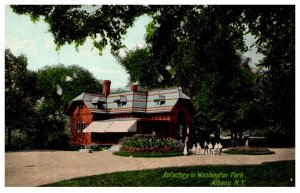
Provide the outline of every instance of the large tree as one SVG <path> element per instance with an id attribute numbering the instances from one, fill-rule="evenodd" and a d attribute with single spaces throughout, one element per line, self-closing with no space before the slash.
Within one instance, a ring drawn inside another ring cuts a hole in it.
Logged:
<path id="1" fill-rule="evenodd" d="M 236 139 L 239 135 L 240 139 L 243 135 L 243 132 L 247 130 L 252 130 L 257 126 L 262 126 L 264 120 L 262 119 L 263 113 L 260 108 L 260 104 L 258 99 L 260 97 L 256 83 L 258 74 L 253 72 L 248 65 L 248 59 L 242 61 L 232 72 L 232 78 L 229 79 L 220 72 L 212 72 L 206 73 L 204 77 L 202 77 L 201 86 L 200 90 L 195 100 L 195 107 L 197 108 L 197 112 L 195 119 L 196 124 L 200 126 L 200 130 L 204 128 L 207 132 L 214 133 L 216 137 L 219 137 L 220 130 L 230 131 L 232 139 Z"/>
<path id="2" fill-rule="evenodd" d="M 258 52 L 263 54 L 265 56 L 259 64 L 265 68 L 262 76 L 263 78 L 262 82 L 264 94 L 265 95 L 264 102 L 269 112 L 268 114 L 268 118 L 271 122 L 271 126 L 278 132 L 286 134 L 293 137 L 295 133 L 295 6 L 290 6 L 254 6 L 245 8 L 244 15 L 245 13 L 244 22 L 248 24 L 249 32 L 256 37 L 255 45 L 258 47 Z M 254 8 L 256 11 L 252 12 Z"/>
<path id="3" fill-rule="evenodd" d="M 26 147 L 35 148 L 57 148 L 61 149 L 67 147 L 68 143 L 67 118 L 63 115 L 66 107 L 71 99 L 83 92 L 87 92 L 98 93 L 102 90 L 100 82 L 88 71 L 81 67 L 74 65 L 67 67 L 63 65 L 47 66 L 37 72 L 31 71 L 27 69 L 27 60 L 26 55 L 14 56 L 9 49 L 5 49 L 5 126 L 7 137 L 7 144 L 9 149 L 12 144 L 18 146 L 14 148 L 22 148 Z"/>
<path id="4" fill-rule="evenodd" d="M 64 114 L 64 112 L 70 101 L 72 99 L 83 92 L 100 93 L 102 85 L 101 87 L 100 81 L 95 78 L 90 72 L 83 68 L 76 65 L 69 66 L 67 67 L 61 64 L 53 66 L 47 66 L 38 71 L 37 82 L 37 86 L 41 92 L 42 96 L 40 100 L 39 108 L 55 117 L 62 117 Z"/>
<path id="5" fill-rule="evenodd" d="M 58 65 L 48 66 L 41 69 L 37 72 L 36 87 L 40 92 L 40 97 L 35 107 L 35 116 L 32 120 L 33 127 L 26 130 L 26 135 L 30 144 L 30 147 L 35 148 L 60 149 L 64 149 L 68 147 L 69 135 L 68 118 L 63 114 L 70 101 L 75 97 L 83 92 L 99 93 L 101 90 L 101 86 L 100 81 L 95 78 L 90 72 L 83 68 L 76 65 L 72 65 L 67 67 L 61 64 Z"/>
<path id="6" fill-rule="evenodd" d="M 27 60 L 26 56 L 22 55 L 18 56 L 14 56 L 12 52 L 8 48 L 5 51 L 5 126 L 7 134 L 7 144 L 9 148 L 11 145 L 11 136 L 12 130 L 20 129 L 21 130 L 25 130 L 29 127 L 31 127 L 31 118 L 34 114 L 34 110 L 35 102 L 39 95 L 39 94 L 35 86 L 36 82 L 36 73 L 32 72 L 27 69 Z"/>

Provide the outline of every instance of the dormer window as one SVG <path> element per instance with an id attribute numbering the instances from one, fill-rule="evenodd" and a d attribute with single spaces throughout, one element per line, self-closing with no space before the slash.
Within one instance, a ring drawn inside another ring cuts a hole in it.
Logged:
<path id="1" fill-rule="evenodd" d="M 127 104 L 127 100 L 126 96 L 120 95 L 120 98 L 119 99 L 115 99 L 114 102 L 118 104 L 118 107 L 121 107 L 126 105 Z"/>
<path id="2" fill-rule="evenodd" d="M 166 96 L 160 95 L 159 96 L 157 99 L 154 99 L 154 103 L 155 101 L 157 105 L 164 105 L 166 100 L 165 97 Z"/>
<path id="3" fill-rule="evenodd" d="M 104 103 L 105 105 L 106 103 L 106 98 L 102 96 L 98 97 L 96 97 L 92 98 L 92 101 L 91 101 L 93 105 L 94 105 L 98 108 L 96 109 L 104 109 L 105 107 Z"/>

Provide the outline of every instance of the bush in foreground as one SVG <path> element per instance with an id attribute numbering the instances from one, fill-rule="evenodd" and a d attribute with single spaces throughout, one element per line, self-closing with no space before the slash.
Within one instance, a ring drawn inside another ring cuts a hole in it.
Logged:
<path id="1" fill-rule="evenodd" d="M 142 135 L 138 134 L 140 135 L 135 135 L 131 137 L 127 137 L 121 140 L 120 144 L 121 146 L 120 151 L 125 152 L 163 152 L 161 153 L 168 152 L 182 152 L 185 145 L 181 142 L 177 142 L 179 141 L 169 138 L 161 138 L 154 135 Z"/>

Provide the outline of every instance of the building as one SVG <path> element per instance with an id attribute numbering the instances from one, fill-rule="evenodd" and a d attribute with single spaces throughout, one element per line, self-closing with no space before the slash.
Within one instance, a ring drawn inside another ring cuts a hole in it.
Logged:
<path id="1" fill-rule="evenodd" d="M 186 95 L 177 87 L 151 90 L 147 91 L 141 91 L 137 85 L 131 85 L 131 89 L 126 91 L 112 92 L 110 90 L 111 81 L 105 80 L 103 83 L 103 94 L 98 94 L 82 93 L 71 101 L 65 113 L 70 117 L 70 130 L 71 144 L 76 145 L 101 144 L 109 145 L 116 144 L 125 136 L 130 136 L 134 134 L 153 134 L 164 137 L 169 137 L 184 141 L 185 137 L 189 134 L 189 127 L 191 124 L 194 111 L 190 98 Z"/>

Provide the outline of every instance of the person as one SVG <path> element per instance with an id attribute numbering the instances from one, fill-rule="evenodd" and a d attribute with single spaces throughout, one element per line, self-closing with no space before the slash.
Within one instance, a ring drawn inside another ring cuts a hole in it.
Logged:
<path id="1" fill-rule="evenodd" d="M 213 150 L 213 146 L 211 142 L 209 142 L 208 147 L 210 155 L 214 152 L 212 152 Z"/>
<path id="2" fill-rule="evenodd" d="M 196 148 L 195 144 L 193 144 L 192 151 L 192 152 L 195 156 L 196 152 Z"/>
<path id="3" fill-rule="evenodd" d="M 222 149 L 223 145 L 222 147 L 221 142 L 219 142 L 218 147 L 219 152 L 218 152 L 220 156 L 222 153 Z"/>
<path id="4" fill-rule="evenodd" d="M 183 153 L 185 156 L 188 155 L 187 146 L 188 137 L 186 137 L 184 149 L 184 152 Z"/>
<path id="5" fill-rule="evenodd" d="M 216 142 L 214 146 L 214 154 L 217 155 L 219 150 L 217 142 Z"/>
<path id="6" fill-rule="evenodd" d="M 201 147 L 200 143 L 197 143 L 196 152 L 197 155 L 200 155 L 201 151 Z"/>
<path id="7" fill-rule="evenodd" d="M 248 138 L 245 143 L 245 147 L 248 148 L 249 147 Z"/>
<path id="8" fill-rule="evenodd" d="M 205 141 L 204 146 L 204 156 L 206 151 L 208 155 L 208 145 L 207 141 Z"/>

